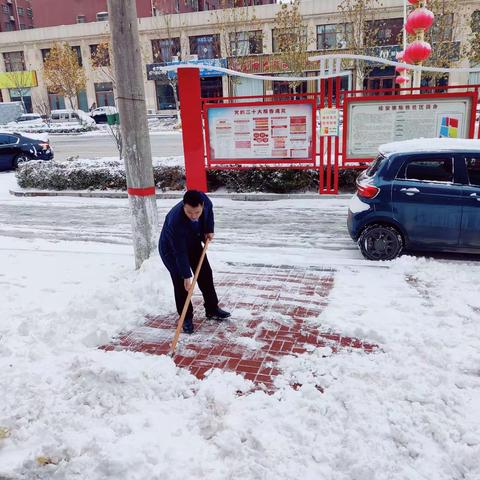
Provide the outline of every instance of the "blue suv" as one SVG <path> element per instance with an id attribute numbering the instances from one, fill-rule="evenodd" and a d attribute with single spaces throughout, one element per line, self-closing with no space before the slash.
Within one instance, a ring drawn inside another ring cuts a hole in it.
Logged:
<path id="1" fill-rule="evenodd" d="M 348 227 L 351 238 L 357 242 L 364 257 L 371 260 L 390 260 L 398 256 L 403 249 L 414 250 L 474 253 L 480 253 L 480 140 L 422 139 L 388 144 L 380 147 L 380 154 L 367 170 L 357 178 L 357 194 L 352 198 L 348 214 Z"/>

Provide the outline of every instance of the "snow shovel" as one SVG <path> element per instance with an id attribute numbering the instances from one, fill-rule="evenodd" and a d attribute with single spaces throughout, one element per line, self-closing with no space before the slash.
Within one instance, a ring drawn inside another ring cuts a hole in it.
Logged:
<path id="1" fill-rule="evenodd" d="M 204 247 L 202 253 L 195 271 L 193 280 L 189 290 L 176 330 L 175 335 L 172 342 L 169 354 L 172 358 L 175 354 L 176 347 L 179 337 L 186 315 L 188 308 L 199 274 L 201 268 L 205 257 L 208 246 L 210 240 L 206 239 Z"/>

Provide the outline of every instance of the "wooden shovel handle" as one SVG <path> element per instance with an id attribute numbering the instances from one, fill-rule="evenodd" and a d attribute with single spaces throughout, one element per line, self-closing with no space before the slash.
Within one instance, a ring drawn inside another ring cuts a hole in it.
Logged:
<path id="1" fill-rule="evenodd" d="M 172 357 L 174 356 L 176 347 L 179 337 L 186 315 L 191 298 L 193 294 L 196 283 L 205 257 L 210 240 L 206 239 L 204 247 L 202 253 L 195 271 L 193 280 L 189 290 L 180 318 L 178 322 L 174 338 L 173 339 L 170 350 L 170 354 Z"/>

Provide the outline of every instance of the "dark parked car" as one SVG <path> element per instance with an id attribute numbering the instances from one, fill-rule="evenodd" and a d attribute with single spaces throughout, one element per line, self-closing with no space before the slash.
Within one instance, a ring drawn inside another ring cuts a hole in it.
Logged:
<path id="1" fill-rule="evenodd" d="M 394 143 L 382 146 L 378 157 L 357 180 L 357 193 L 352 199 L 348 215 L 348 227 L 350 235 L 358 244 L 363 255 L 370 260 L 390 260 L 399 255 L 403 249 L 413 250 L 480 253 L 480 140 L 430 139 L 421 139 Z"/>
<path id="2" fill-rule="evenodd" d="M 48 143 L 44 141 L 27 137 L 17 133 L 4 133 L 0 132 L 0 170 L 7 170 L 16 169 L 19 163 L 34 159 L 37 160 L 50 160 L 54 156 L 53 151 Z"/>

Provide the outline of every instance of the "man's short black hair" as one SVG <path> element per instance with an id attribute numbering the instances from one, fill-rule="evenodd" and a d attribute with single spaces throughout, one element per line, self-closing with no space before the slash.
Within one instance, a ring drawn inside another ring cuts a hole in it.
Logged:
<path id="1" fill-rule="evenodd" d="M 187 204 L 193 207 L 196 207 L 200 205 L 203 205 L 204 202 L 202 196 L 200 192 L 196 190 L 189 190 L 184 194 L 183 201 L 184 205 Z"/>

